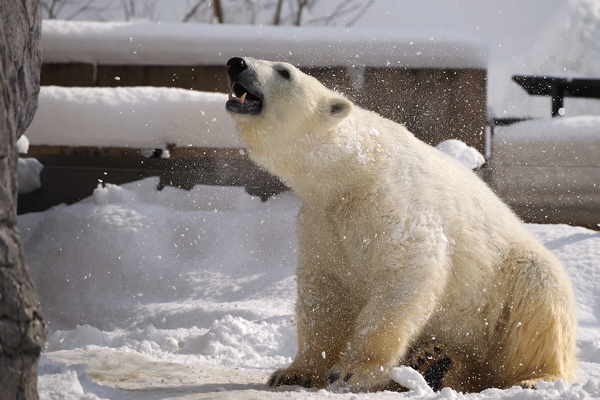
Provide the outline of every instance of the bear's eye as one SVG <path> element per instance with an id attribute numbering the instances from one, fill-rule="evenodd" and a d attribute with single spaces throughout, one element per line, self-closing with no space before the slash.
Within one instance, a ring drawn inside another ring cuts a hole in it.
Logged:
<path id="1" fill-rule="evenodd" d="M 279 75 L 286 79 L 290 79 L 290 74 L 288 70 L 282 69 L 283 70 L 278 70 Z"/>

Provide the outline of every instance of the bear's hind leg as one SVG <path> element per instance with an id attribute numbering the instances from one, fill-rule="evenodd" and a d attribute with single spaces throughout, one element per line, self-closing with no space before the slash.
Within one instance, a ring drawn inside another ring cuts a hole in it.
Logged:
<path id="1" fill-rule="evenodd" d="M 442 347 L 431 344 L 430 345 L 413 349 L 408 353 L 404 364 L 420 372 L 424 377 L 428 385 L 435 391 L 439 391 L 442 387 L 449 386 L 444 381 L 451 376 L 450 371 L 456 369 L 454 360 L 448 356 L 447 352 L 442 349 Z"/>
<path id="2" fill-rule="evenodd" d="M 402 365 L 409 366 L 421 373 L 424 377 L 428 385 L 436 392 L 441 390 L 442 388 L 447 387 L 459 392 L 474 392 L 479 391 L 485 387 L 484 383 L 489 379 L 488 375 L 481 366 L 477 366 L 475 362 L 460 352 L 452 351 L 438 343 L 428 343 L 426 344 L 414 347 L 408 352 Z"/>
<path id="3" fill-rule="evenodd" d="M 577 362 L 575 357 L 576 341 L 576 326 L 574 300 L 569 279 L 557 260 L 548 252 L 514 251 L 504 267 L 515 276 L 506 291 L 510 294 L 504 303 L 503 314 L 497 325 L 494 341 L 497 347 L 489 363 L 497 374 L 496 387 L 509 388 L 513 386 L 533 387 L 540 381 L 556 382 L 560 378 L 573 383 Z"/>

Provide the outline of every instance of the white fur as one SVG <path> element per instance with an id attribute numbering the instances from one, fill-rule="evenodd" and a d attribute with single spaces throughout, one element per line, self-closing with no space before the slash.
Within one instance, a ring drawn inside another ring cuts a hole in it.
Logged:
<path id="1" fill-rule="evenodd" d="M 246 58 L 249 68 L 256 70 L 265 101 L 262 113 L 255 116 L 232 114 L 242 139 L 247 143 L 251 158 L 284 180 L 304 200 L 298 218 L 299 261 L 297 270 L 298 298 L 296 311 L 299 351 L 291 366 L 273 374 L 272 383 L 327 386 L 326 375 L 337 373 L 354 390 L 376 390 L 387 386 L 389 370 L 401 363 L 408 349 L 429 342 L 441 344 L 471 365 L 454 365 L 481 376 L 476 385 L 472 382 L 458 389 L 477 390 L 487 387 L 506 387 L 545 380 L 574 379 L 576 323 L 571 282 L 557 259 L 522 228 L 521 223 L 478 177 L 456 161 L 415 138 L 405 127 L 358 107 L 290 65 Z M 291 72 L 291 79 L 285 80 L 276 71 L 283 67 Z"/>

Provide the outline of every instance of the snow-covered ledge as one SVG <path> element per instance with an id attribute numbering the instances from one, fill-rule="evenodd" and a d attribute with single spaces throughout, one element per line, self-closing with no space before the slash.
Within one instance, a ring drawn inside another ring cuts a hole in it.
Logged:
<path id="1" fill-rule="evenodd" d="M 227 95 L 219 93 L 210 93 L 174 88 L 137 87 L 119 88 L 87 88 L 81 87 L 69 88 L 53 86 L 41 87 L 39 98 L 39 107 L 32 123 L 26 133 L 32 146 L 111 147 L 127 147 L 133 149 L 165 149 L 167 145 L 223 148 L 239 148 L 244 147 L 237 137 L 234 123 L 225 110 L 224 104 L 227 100 Z"/>
<path id="2" fill-rule="evenodd" d="M 310 67 L 344 66 L 375 67 L 481 69 L 487 68 L 487 48 L 485 42 L 466 34 L 450 32 L 430 33 L 423 31 L 346 28 L 221 25 L 145 22 L 86 22 L 51 20 L 43 20 L 42 39 L 45 63 L 79 63 L 131 65 L 223 65 L 233 56 L 247 55 L 272 60 L 284 60 L 299 66 Z"/>
<path id="3" fill-rule="evenodd" d="M 542 222 L 569 223 L 597 228 L 600 221 L 600 116 L 569 117 L 533 120 L 497 128 L 493 140 L 492 158 L 491 163 L 493 189 L 512 207 L 529 221 Z"/>

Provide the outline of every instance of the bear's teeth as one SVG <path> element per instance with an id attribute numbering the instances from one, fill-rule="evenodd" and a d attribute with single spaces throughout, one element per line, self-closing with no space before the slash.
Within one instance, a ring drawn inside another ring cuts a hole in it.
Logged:
<path id="1" fill-rule="evenodd" d="M 243 103 L 245 102 L 245 100 L 247 93 L 244 93 L 240 98 L 240 102 Z"/>

